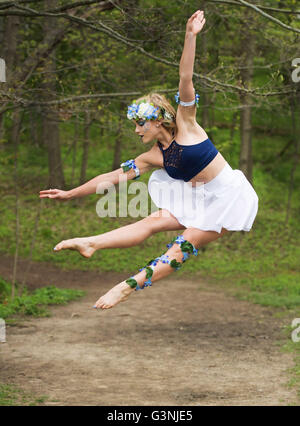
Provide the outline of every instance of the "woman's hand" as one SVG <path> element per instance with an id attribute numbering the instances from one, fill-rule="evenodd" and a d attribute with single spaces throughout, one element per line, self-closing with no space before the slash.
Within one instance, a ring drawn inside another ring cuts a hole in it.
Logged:
<path id="1" fill-rule="evenodd" d="M 67 200 L 71 198 L 70 193 L 69 191 L 65 191 L 58 189 L 48 189 L 50 190 L 46 190 L 40 191 L 39 196 L 41 198 L 48 198 L 62 200 Z"/>
<path id="2" fill-rule="evenodd" d="M 186 32 L 193 33 L 191 34 L 197 35 L 202 29 L 205 24 L 206 21 L 204 17 L 204 12 L 199 10 L 198 10 L 191 16 L 187 22 L 186 27 Z"/>

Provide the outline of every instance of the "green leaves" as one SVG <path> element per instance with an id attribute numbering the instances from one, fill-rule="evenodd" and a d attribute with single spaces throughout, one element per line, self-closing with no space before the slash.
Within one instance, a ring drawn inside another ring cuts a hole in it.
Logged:
<path id="1" fill-rule="evenodd" d="M 176 259 L 174 259 L 170 262 L 170 266 L 175 269 L 180 269 L 182 265 L 182 264 L 176 261 Z"/>
<path id="2" fill-rule="evenodd" d="M 135 288 L 137 286 L 137 282 L 134 278 L 130 278 L 126 280 L 126 282 L 131 288 Z"/>
<path id="3" fill-rule="evenodd" d="M 151 267 L 147 266 L 145 267 L 146 273 L 146 278 L 148 279 L 152 277 L 153 273 L 153 269 Z"/>
<path id="4" fill-rule="evenodd" d="M 129 166 L 122 166 L 123 171 L 126 172 L 130 170 L 132 168 Z"/>
<path id="5" fill-rule="evenodd" d="M 183 252 L 187 252 L 192 254 L 194 249 L 193 245 L 190 242 L 186 241 L 182 243 L 181 243 L 180 247 Z"/>

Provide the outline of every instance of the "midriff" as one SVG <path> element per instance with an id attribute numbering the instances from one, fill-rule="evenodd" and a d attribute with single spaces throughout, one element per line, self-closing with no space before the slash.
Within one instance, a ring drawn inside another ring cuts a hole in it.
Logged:
<path id="1" fill-rule="evenodd" d="M 212 161 L 200 172 L 189 181 L 192 182 L 203 182 L 204 184 L 215 178 L 221 171 L 227 163 L 227 162 L 224 158 L 220 152 L 218 152 L 218 153 Z"/>

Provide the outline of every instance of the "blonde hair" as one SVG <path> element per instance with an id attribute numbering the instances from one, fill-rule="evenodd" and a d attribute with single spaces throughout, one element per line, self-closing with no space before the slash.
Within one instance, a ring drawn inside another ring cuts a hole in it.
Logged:
<path id="1" fill-rule="evenodd" d="M 176 122 L 176 111 L 171 104 L 164 95 L 157 93 L 150 93 L 146 95 L 137 99 L 135 102 L 138 103 L 144 100 L 145 102 L 152 103 L 155 107 L 159 107 L 161 110 L 165 110 L 172 118 L 172 120 L 165 118 L 161 121 L 163 126 L 164 126 L 171 134 L 174 130 L 176 134 L 177 129 Z"/>

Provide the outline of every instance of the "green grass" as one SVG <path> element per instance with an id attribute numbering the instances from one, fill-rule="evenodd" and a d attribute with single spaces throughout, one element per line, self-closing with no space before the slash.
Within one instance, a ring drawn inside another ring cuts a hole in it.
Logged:
<path id="1" fill-rule="evenodd" d="M 297 395 L 299 399 L 299 406 L 300 402 L 300 342 L 294 342 L 292 339 L 292 331 L 294 330 L 291 325 L 286 327 L 285 331 L 286 337 L 286 342 L 282 348 L 283 351 L 287 352 L 292 354 L 294 361 L 294 366 L 289 370 L 290 378 L 288 385 L 291 388 L 295 388 L 297 392 Z M 295 316 L 299 317 L 299 311 L 295 312 Z M 298 338 L 300 333 L 297 333 Z"/>
<path id="2" fill-rule="evenodd" d="M 36 317 L 42 317 L 50 315 L 45 306 L 52 305 L 62 304 L 64 305 L 70 301 L 75 300 L 84 295 L 83 291 L 68 289 L 60 289 L 53 286 L 43 287 L 31 292 L 25 288 L 21 296 L 16 296 L 12 301 L 11 294 L 11 284 L 0 277 L 0 317 L 8 321 L 6 322 L 12 322 L 21 315 L 30 315 Z M 48 396 L 35 396 L 27 393 L 13 385 L 0 383 L 0 406 L 32 406 L 45 405 L 48 399 Z M 15 289 L 18 291 L 18 287 Z"/>
<path id="3" fill-rule="evenodd" d="M 0 384 L 0 406 L 32 406 L 45 405 L 46 401 L 48 400 L 48 396 L 39 396 L 39 397 L 26 393 L 22 390 L 12 385 Z"/>
<path id="4" fill-rule="evenodd" d="M 49 305 L 60 304 L 66 305 L 69 301 L 75 300 L 83 296 L 85 292 L 71 289 L 61 289 L 54 286 L 50 286 L 39 288 L 32 292 L 30 292 L 25 288 L 20 296 L 16 295 L 12 300 L 11 293 L 11 284 L 0 277 L 0 318 L 6 319 L 14 315 L 18 314 L 36 316 L 49 316 L 49 313 L 45 307 Z"/>

